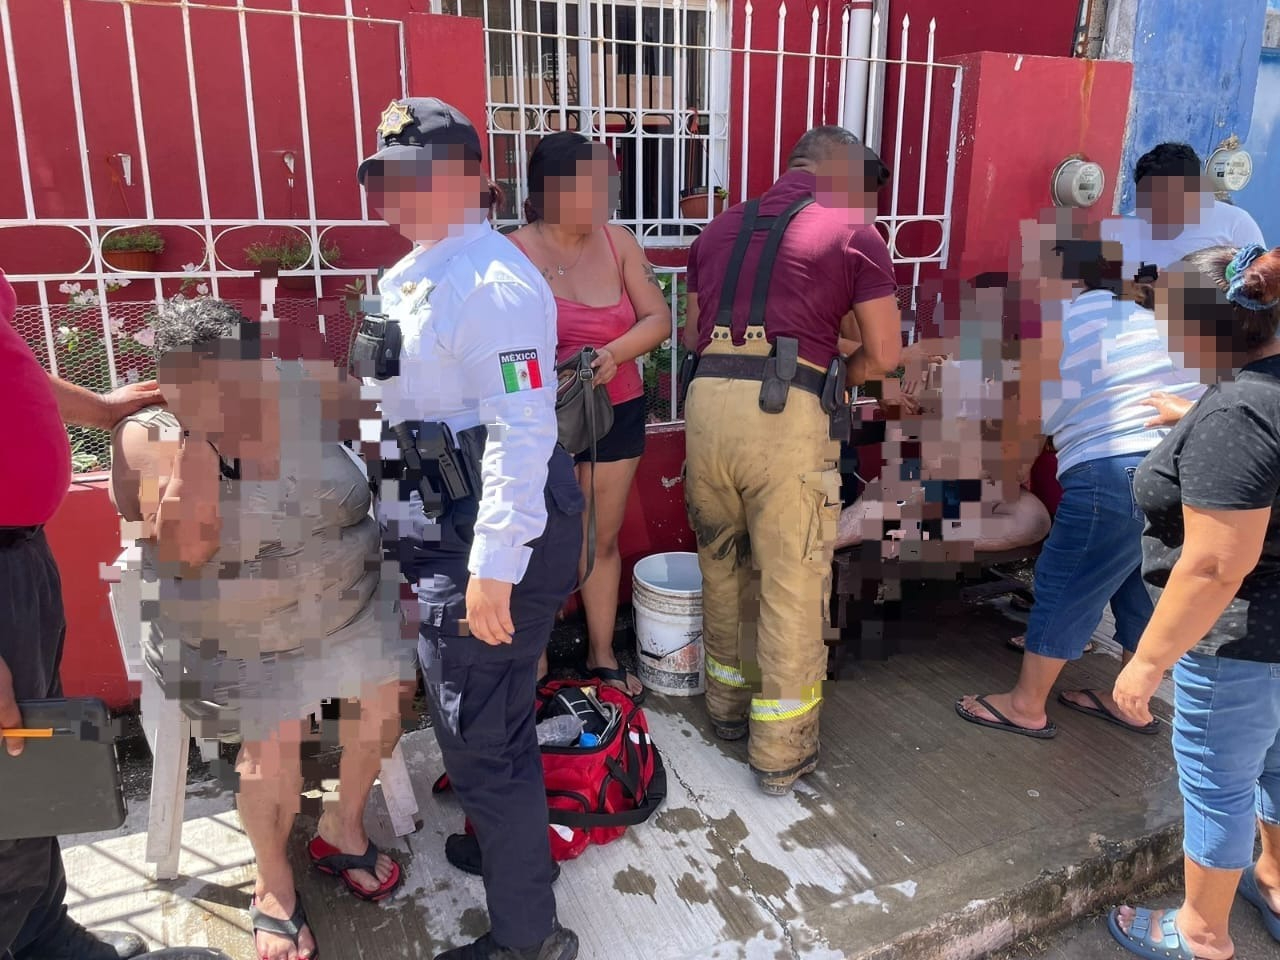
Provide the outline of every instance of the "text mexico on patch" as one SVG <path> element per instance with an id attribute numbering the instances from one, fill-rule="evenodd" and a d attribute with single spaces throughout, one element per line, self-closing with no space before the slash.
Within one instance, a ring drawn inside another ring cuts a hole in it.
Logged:
<path id="1" fill-rule="evenodd" d="M 542 383 L 537 350 L 524 350 L 501 353 L 499 357 L 505 392 L 511 393 L 542 388 Z"/>

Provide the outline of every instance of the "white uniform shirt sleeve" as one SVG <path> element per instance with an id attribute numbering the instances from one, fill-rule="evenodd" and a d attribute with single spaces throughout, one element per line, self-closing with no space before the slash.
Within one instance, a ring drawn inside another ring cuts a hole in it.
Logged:
<path id="1" fill-rule="evenodd" d="M 528 544 L 543 534 L 547 519 L 544 493 L 550 457 L 557 442 L 554 314 L 537 291 L 520 282 L 490 282 L 481 285 L 466 298 L 445 345 L 462 366 L 466 384 L 474 388 L 481 421 L 489 429 L 482 464 L 483 484 L 468 571 L 474 576 L 516 584 L 523 579 L 532 552 Z"/>

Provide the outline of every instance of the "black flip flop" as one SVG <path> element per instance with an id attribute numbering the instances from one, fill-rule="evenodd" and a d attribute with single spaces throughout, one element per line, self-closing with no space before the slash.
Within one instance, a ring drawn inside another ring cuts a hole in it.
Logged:
<path id="1" fill-rule="evenodd" d="M 633 675 L 623 668 L 612 668 L 599 667 L 587 669 L 587 673 L 592 677 L 611 684 L 622 683 L 622 687 L 616 688 L 629 697 L 636 706 L 642 705 L 647 693 L 647 689 L 643 687 L 638 694 L 632 695 L 627 691 L 628 677 Z"/>
<path id="2" fill-rule="evenodd" d="M 257 950 L 256 933 L 262 932 L 288 939 L 297 948 L 302 929 L 309 927 L 300 896 L 295 892 L 295 908 L 291 916 L 286 920 L 266 915 L 257 907 L 256 896 L 251 903 L 249 910 L 252 931 L 255 942 L 255 955 Z M 318 946 L 311 954 L 308 960 L 318 960 L 320 953 Z"/>
<path id="3" fill-rule="evenodd" d="M 982 727 L 1013 733 L 1035 739 L 1047 740 L 1056 737 L 1057 727 L 1053 721 L 1048 721 L 1045 727 L 1038 729 L 1024 728 L 1012 722 L 989 704 L 984 696 L 978 696 L 975 701 L 996 718 L 998 722 L 985 719 L 974 714 L 964 708 L 962 699 L 955 702 L 955 709 L 958 715 L 966 721 Z"/>
<path id="4" fill-rule="evenodd" d="M 1091 690 L 1086 689 L 1077 691 L 1087 697 L 1095 704 L 1095 708 L 1090 708 L 1071 701 L 1065 697 L 1065 693 L 1060 693 L 1057 699 L 1060 704 L 1074 711 L 1103 720 L 1135 733 L 1148 736 L 1159 734 L 1162 725 L 1160 719 L 1154 719 L 1148 724 L 1144 726 L 1137 726 L 1129 723 L 1106 708 L 1102 700 Z"/>

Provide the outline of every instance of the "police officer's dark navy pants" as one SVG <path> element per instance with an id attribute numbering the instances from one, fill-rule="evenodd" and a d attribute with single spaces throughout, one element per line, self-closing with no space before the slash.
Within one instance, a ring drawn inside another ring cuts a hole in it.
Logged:
<path id="1" fill-rule="evenodd" d="M 551 460 L 546 495 L 548 519 L 544 534 L 530 545 L 533 552 L 525 576 L 512 590 L 511 613 L 515 629 L 513 644 L 491 646 L 472 636 L 459 636 L 459 621 L 464 620 L 468 560 L 477 505 L 473 499 L 453 505 L 441 522 L 439 544 L 414 543 L 404 562 L 405 575 L 417 585 L 421 619 L 419 651 L 433 724 L 450 781 L 475 832 L 482 854 L 484 879 L 493 938 L 504 947 L 523 949 L 538 946 L 554 931 L 556 920 L 546 798 L 534 714 L 538 659 L 546 647 L 555 618 L 575 585 L 582 542 L 582 513 L 585 505 L 568 456 L 559 448 Z"/>
<path id="2" fill-rule="evenodd" d="M 12 674 L 15 695 L 18 701 L 61 697 L 59 670 L 65 632 L 65 621 L 59 573 L 42 531 L 0 550 L 0 654 Z M 0 960 L 24 957 L 24 950 L 60 924 L 65 913 L 66 880 L 57 839 L 0 840 Z"/>

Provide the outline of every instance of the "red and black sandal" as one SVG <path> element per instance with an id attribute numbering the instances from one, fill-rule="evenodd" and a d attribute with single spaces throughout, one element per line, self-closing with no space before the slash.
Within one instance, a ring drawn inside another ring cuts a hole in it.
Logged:
<path id="1" fill-rule="evenodd" d="M 364 870 L 376 879 L 379 848 L 370 840 L 364 855 L 352 855 L 344 853 L 316 835 L 309 843 L 308 852 L 314 867 L 320 872 L 340 878 L 351 893 L 359 899 L 368 902 L 380 902 L 393 894 L 403 881 L 403 872 L 398 862 L 392 859 L 392 873 L 382 885 L 373 890 L 367 890 L 348 877 L 351 870 Z"/>

